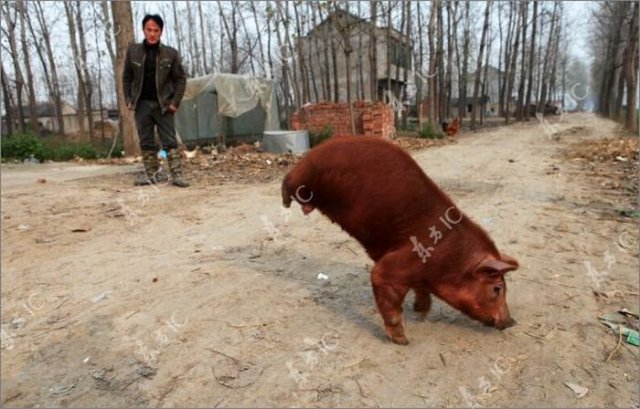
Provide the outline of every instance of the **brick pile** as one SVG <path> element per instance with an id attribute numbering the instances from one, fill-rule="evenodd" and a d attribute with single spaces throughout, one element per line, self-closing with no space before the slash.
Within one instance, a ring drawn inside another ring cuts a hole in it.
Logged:
<path id="1" fill-rule="evenodd" d="M 318 134 L 330 126 L 333 135 L 352 135 L 350 121 L 348 103 L 338 103 L 320 102 L 322 103 L 308 105 L 293 114 L 291 121 L 291 129 L 296 130 L 304 129 Z M 392 108 L 381 102 L 374 103 L 361 101 L 355 101 L 354 106 L 355 126 L 357 135 L 365 135 L 381 137 L 387 139 L 395 137 L 394 118 Z"/>

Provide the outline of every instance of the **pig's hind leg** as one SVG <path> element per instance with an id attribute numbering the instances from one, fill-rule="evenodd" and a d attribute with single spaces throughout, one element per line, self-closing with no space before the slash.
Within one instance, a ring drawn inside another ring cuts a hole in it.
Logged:
<path id="1" fill-rule="evenodd" d="M 393 272 L 384 269 L 384 259 L 377 262 L 372 271 L 371 278 L 374 295 L 378 308 L 383 318 L 386 334 L 392 341 L 398 344 L 405 345 L 409 343 L 404 333 L 403 316 L 402 304 L 410 287 L 398 283 L 392 279 Z"/>
<path id="2" fill-rule="evenodd" d="M 429 311 L 431 307 L 431 294 L 427 287 L 414 287 L 415 296 L 415 300 L 413 305 L 414 311 L 418 312 L 420 319 L 424 319 Z"/>

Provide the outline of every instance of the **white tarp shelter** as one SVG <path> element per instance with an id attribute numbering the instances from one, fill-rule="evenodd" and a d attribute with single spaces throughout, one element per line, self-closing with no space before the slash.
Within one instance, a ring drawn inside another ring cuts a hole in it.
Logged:
<path id="1" fill-rule="evenodd" d="M 277 103 L 273 81 L 262 78 L 232 74 L 213 74 L 205 76 L 188 79 L 184 96 L 176 116 L 176 128 L 184 143 L 211 140 L 223 134 L 228 137 L 262 136 L 264 131 L 272 131 L 280 129 Z"/>

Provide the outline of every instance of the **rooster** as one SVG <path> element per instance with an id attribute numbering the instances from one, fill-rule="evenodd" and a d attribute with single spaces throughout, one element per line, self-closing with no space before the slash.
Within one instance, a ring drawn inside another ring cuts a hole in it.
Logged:
<path id="1" fill-rule="evenodd" d="M 457 134 L 459 130 L 460 123 L 460 119 L 459 118 L 455 118 L 450 122 L 443 122 L 442 125 L 443 132 L 444 132 L 449 136 L 453 136 Z"/>

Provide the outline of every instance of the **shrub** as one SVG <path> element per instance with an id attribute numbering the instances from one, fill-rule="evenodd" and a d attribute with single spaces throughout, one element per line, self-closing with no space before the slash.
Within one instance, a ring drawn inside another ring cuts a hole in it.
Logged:
<path id="1" fill-rule="evenodd" d="M 95 148 L 90 144 L 85 142 L 79 143 L 72 143 L 61 141 L 57 141 L 50 139 L 42 139 L 31 133 L 25 133 L 23 134 L 15 134 L 2 137 L 2 157 L 23 160 L 32 155 L 41 161 L 47 160 L 60 161 L 65 161 L 70 160 L 77 156 L 86 159 L 94 159 L 98 156 Z"/>
<path id="2" fill-rule="evenodd" d="M 309 134 L 310 147 L 312 148 L 320 143 L 325 140 L 331 137 L 333 133 L 333 131 L 332 127 L 328 126 L 326 126 L 322 131 L 318 132 L 314 132 L 310 131 Z"/>
<path id="3" fill-rule="evenodd" d="M 419 135 L 420 138 L 429 139 L 440 139 L 444 138 L 444 133 L 440 130 L 434 127 L 430 122 L 427 122 L 423 124 L 422 130 L 420 130 Z"/>
<path id="4" fill-rule="evenodd" d="M 1 156 L 4 158 L 14 158 L 22 160 L 27 158 L 32 155 L 41 160 L 44 151 L 44 147 L 42 141 L 38 137 L 31 133 L 20 133 L 11 135 L 3 136 L 1 142 Z"/>
<path id="5" fill-rule="evenodd" d="M 45 159 L 56 161 L 65 161 L 72 160 L 75 156 L 85 159 L 93 159 L 97 158 L 97 153 L 95 148 L 91 145 L 87 143 L 62 143 L 56 146 L 53 144 L 46 144 L 45 147 L 47 154 Z"/>

